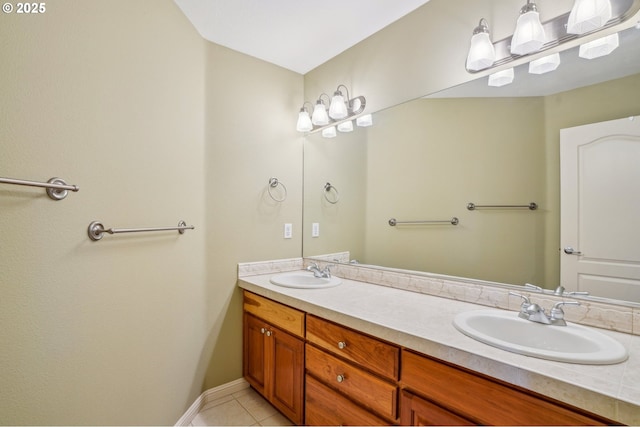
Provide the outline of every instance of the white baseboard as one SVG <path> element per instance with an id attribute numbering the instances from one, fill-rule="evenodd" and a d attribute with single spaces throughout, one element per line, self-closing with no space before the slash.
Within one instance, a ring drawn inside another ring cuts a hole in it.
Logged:
<path id="1" fill-rule="evenodd" d="M 250 384 L 243 378 L 241 378 L 205 391 L 198 397 L 180 419 L 176 422 L 175 426 L 189 426 L 199 411 L 209 403 L 215 400 L 248 388 Z"/>

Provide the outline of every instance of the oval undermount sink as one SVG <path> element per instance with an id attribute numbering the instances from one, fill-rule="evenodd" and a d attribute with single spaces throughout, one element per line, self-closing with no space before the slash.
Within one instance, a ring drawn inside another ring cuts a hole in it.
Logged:
<path id="1" fill-rule="evenodd" d="M 311 272 L 290 272 L 276 275 L 270 278 L 270 282 L 276 285 L 293 288 L 302 288 L 307 289 L 326 288 L 336 286 L 342 283 L 341 279 L 337 277 L 324 278 L 320 277 L 315 277 Z"/>
<path id="2" fill-rule="evenodd" d="M 458 314 L 454 319 L 453 324 L 462 333 L 483 343 L 509 351 L 529 356 L 556 361 L 581 364 L 613 364 L 625 361 L 629 357 L 626 348 L 618 341 L 593 329 L 574 324 L 569 324 L 562 326 L 545 325 L 520 318 L 517 313 L 497 310 L 478 310 Z"/>

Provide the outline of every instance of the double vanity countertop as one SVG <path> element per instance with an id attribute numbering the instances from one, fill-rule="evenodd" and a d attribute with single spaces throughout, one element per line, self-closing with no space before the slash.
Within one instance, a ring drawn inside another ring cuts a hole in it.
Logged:
<path id="1" fill-rule="evenodd" d="M 335 287 L 316 289 L 289 288 L 272 284 L 270 280 L 274 273 L 240 277 L 238 283 L 241 288 L 315 315 L 369 334 L 396 344 L 542 394 L 629 425 L 640 425 L 640 336 L 599 329 L 603 333 L 617 340 L 627 348 L 630 357 L 624 362 L 611 365 L 584 365 L 544 360 L 505 351 L 482 343 L 464 335 L 453 326 L 453 319 L 460 312 L 492 308 L 481 305 L 342 278 L 342 284 Z"/>

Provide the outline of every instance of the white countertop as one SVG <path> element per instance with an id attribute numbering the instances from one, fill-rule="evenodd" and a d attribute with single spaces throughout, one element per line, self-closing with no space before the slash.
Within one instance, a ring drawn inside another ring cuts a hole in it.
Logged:
<path id="1" fill-rule="evenodd" d="M 281 287 L 270 283 L 271 273 L 239 278 L 239 287 L 271 299 L 372 335 L 396 344 L 473 370 L 548 396 L 626 424 L 640 425 L 640 336 L 597 329 L 621 342 L 629 351 L 629 359 L 622 363 L 611 365 L 581 365 L 543 360 L 506 351 L 486 345 L 466 336 L 455 329 L 452 322 L 456 314 L 465 311 L 491 308 L 480 305 L 346 279 L 337 287 L 318 289 L 301 289 Z"/>

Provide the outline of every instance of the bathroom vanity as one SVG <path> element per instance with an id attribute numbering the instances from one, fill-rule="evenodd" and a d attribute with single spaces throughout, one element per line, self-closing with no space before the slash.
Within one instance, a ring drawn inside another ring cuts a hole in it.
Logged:
<path id="1" fill-rule="evenodd" d="M 594 390 L 594 384 L 604 384 L 599 375 L 615 382 L 636 359 L 615 365 L 599 366 L 574 365 L 532 358 L 490 347 L 469 338 L 455 330 L 451 323 L 454 315 L 459 312 L 477 309 L 482 306 L 345 279 L 340 286 L 324 289 L 296 289 L 280 287 L 269 282 L 272 273 L 240 277 L 239 286 L 244 289 L 244 375 L 248 382 L 296 424 L 319 425 L 462 425 L 466 424 L 507 425 L 587 425 L 633 423 L 633 413 L 640 408 L 633 402 L 623 402 L 615 396 Z M 624 344 L 634 346 L 638 337 L 613 332 L 616 338 L 629 339 Z"/>

